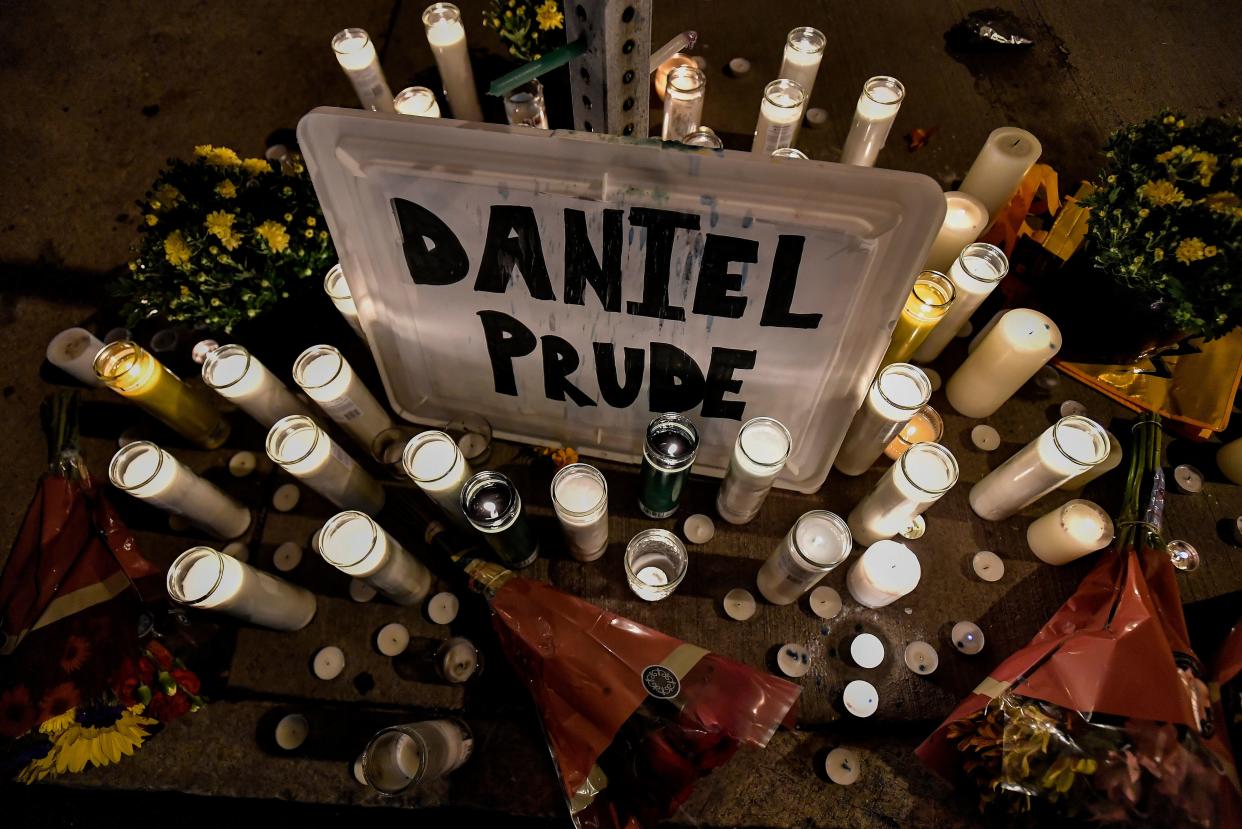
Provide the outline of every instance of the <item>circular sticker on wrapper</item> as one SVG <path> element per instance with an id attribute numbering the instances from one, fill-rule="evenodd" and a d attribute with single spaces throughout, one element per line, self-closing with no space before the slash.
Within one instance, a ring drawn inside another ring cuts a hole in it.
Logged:
<path id="1" fill-rule="evenodd" d="M 677 676 L 670 670 L 662 665 L 653 665 L 644 669 L 642 673 L 642 682 L 649 695 L 661 699 L 670 699 L 677 696 L 680 691 L 680 682 Z"/>

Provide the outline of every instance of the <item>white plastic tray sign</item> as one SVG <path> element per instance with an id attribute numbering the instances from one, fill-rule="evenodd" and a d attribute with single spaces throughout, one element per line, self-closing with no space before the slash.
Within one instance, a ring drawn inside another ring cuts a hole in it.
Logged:
<path id="1" fill-rule="evenodd" d="M 645 425 L 657 412 L 685 412 L 700 428 L 698 472 L 723 473 L 742 421 L 762 414 L 780 419 L 795 439 L 782 485 L 804 491 L 818 489 L 880 357 L 895 319 L 945 209 L 939 189 L 920 176 L 809 163 L 793 178 L 790 165 L 732 153 L 710 154 L 485 126 L 318 110 L 300 126 L 301 143 L 394 409 L 408 419 L 438 425 L 471 410 L 483 414 L 501 436 L 577 447 L 583 453 L 632 460 L 640 458 Z"/>

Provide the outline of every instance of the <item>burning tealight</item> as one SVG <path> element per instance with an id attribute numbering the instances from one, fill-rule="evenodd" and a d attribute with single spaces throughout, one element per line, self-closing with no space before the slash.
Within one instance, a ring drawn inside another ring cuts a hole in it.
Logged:
<path id="1" fill-rule="evenodd" d="M 253 452 L 247 451 L 242 451 L 233 455 L 228 462 L 228 468 L 230 473 L 235 477 L 241 478 L 249 475 L 257 468 L 257 457 Z"/>
<path id="2" fill-rule="evenodd" d="M 812 612 L 818 617 L 824 619 L 831 619 L 836 617 L 842 609 L 842 600 L 838 591 L 828 586 L 820 586 L 812 590 L 809 596 L 809 604 Z"/>
<path id="3" fill-rule="evenodd" d="M 243 562 L 249 561 L 249 550 L 246 544 L 239 541 L 234 541 L 225 546 L 221 551 L 225 555 L 229 556 Z"/>
<path id="4" fill-rule="evenodd" d="M 854 662 L 860 667 L 867 669 L 875 668 L 883 661 L 885 651 L 882 641 L 874 635 L 869 633 L 862 633 L 855 637 L 850 645 L 850 655 Z"/>
<path id="5" fill-rule="evenodd" d="M 300 499 L 300 489 L 296 484 L 286 483 L 276 489 L 272 497 L 272 506 L 277 510 L 281 512 L 288 512 L 296 507 Z"/>
<path id="6" fill-rule="evenodd" d="M 1003 578 L 1005 569 L 1003 561 L 998 555 L 990 551 L 979 551 L 972 557 L 972 568 L 975 574 L 982 580 L 986 582 L 996 582 Z"/>
<path id="7" fill-rule="evenodd" d="M 302 548 L 294 542 L 285 542 L 278 546 L 273 555 L 273 564 L 278 571 L 289 572 L 296 568 L 302 559 L 303 553 Z"/>
<path id="8" fill-rule="evenodd" d="M 361 579 L 354 578 L 350 580 L 349 592 L 350 598 L 354 601 L 360 603 L 366 603 L 374 599 L 377 594 L 377 590 Z"/>
<path id="9" fill-rule="evenodd" d="M 702 514 L 693 514 L 684 521 L 683 531 L 686 538 L 691 544 L 704 544 L 710 541 L 714 536 L 715 530 L 714 523 L 709 516 Z"/>
<path id="10" fill-rule="evenodd" d="M 975 623 L 967 621 L 960 621 L 953 626 L 950 636 L 954 646 L 958 651 L 966 655 L 976 655 L 983 649 L 985 642 L 983 631 Z"/>
<path id="11" fill-rule="evenodd" d="M 393 657 L 400 655 L 407 649 L 410 639 L 410 634 L 405 626 L 395 622 L 384 626 L 378 633 L 376 639 L 376 644 L 379 650 L 383 655 Z"/>
<path id="12" fill-rule="evenodd" d="M 906 646 L 903 653 L 903 660 L 908 669 L 915 673 L 923 675 L 933 673 L 938 666 L 938 653 L 929 643 L 922 641 L 913 641 Z"/>
<path id="13" fill-rule="evenodd" d="M 855 680 L 848 683 L 843 692 L 843 702 L 846 709 L 850 714 L 860 718 L 870 717 L 878 708 L 878 693 L 876 689 L 871 683 L 861 680 Z"/>
<path id="14" fill-rule="evenodd" d="M 994 428 L 985 424 L 979 424 L 974 427 L 971 432 L 971 440 L 974 446 L 979 450 L 989 452 L 998 448 L 1001 442 L 999 432 Z"/>
<path id="15" fill-rule="evenodd" d="M 1173 471 L 1173 480 L 1178 491 L 1184 494 L 1197 494 L 1202 491 L 1204 479 L 1201 472 L 1196 468 L 1188 464 L 1182 464 L 1175 467 Z"/>
<path id="16" fill-rule="evenodd" d="M 326 646 L 317 652 L 313 661 L 313 671 L 316 677 L 322 680 L 333 680 L 343 672 L 345 665 L 345 655 L 339 647 L 333 646 Z"/>
<path id="17" fill-rule="evenodd" d="M 825 763 L 825 768 L 827 775 L 831 781 L 840 785 L 850 785 L 857 781 L 860 773 L 860 759 L 856 752 L 852 749 L 841 747 L 829 751 Z"/>
<path id="18" fill-rule="evenodd" d="M 1171 540 L 1166 545 L 1166 550 L 1174 567 L 1184 572 L 1188 572 L 1197 569 L 1200 563 L 1200 555 L 1195 547 L 1185 540 Z"/>
<path id="19" fill-rule="evenodd" d="M 287 751 L 295 750 L 305 742 L 309 732 L 309 723 L 303 715 L 297 714 L 291 714 L 282 718 L 277 724 L 275 730 L 275 740 L 278 746 Z"/>
<path id="20" fill-rule="evenodd" d="M 1087 410 L 1086 406 L 1079 402 L 1071 399 L 1063 402 L 1060 406 L 1060 412 L 1063 417 L 1074 415 L 1083 416 L 1087 415 Z"/>
<path id="21" fill-rule="evenodd" d="M 810 665 L 810 655 L 806 648 L 796 643 L 787 643 L 781 647 L 777 655 L 777 664 L 782 673 L 792 678 L 799 678 L 804 676 L 808 673 Z"/>
<path id="22" fill-rule="evenodd" d="M 734 588 L 728 592 L 724 598 L 724 610 L 729 617 L 738 621 L 746 621 L 754 616 L 757 606 L 753 595 L 744 588 Z"/>
<path id="23" fill-rule="evenodd" d="M 427 615 L 434 624 L 449 625 L 457 616 L 459 609 L 459 600 L 452 592 L 439 592 L 432 597 L 427 606 Z"/>

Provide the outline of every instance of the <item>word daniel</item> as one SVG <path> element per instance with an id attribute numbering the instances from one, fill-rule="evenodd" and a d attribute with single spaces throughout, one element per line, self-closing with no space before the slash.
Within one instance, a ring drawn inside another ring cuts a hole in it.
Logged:
<path id="1" fill-rule="evenodd" d="M 687 308 L 670 304 L 669 283 L 674 241 L 679 230 L 698 232 L 701 218 L 696 214 L 633 206 L 629 210 L 603 209 L 602 257 L 589 239 L 585 211 L 564 209 L 564 304 L 582 306 L 588 285 L 606 312 L 685 323 Z M 648 409 L 653 412 L 685 412 L 702 404 L 702 417 L 741 420 L 746 404 L 741 400 L 724 400 L 726 394 L 739 394 L 743 383 L 733 372 L 754 369 L 758 351 L 712 347 L 706 374 L 691 355 L 668 343 L 651 341 Z M 497 394 L 519 395 L 512 361 L 530 355 L 541 345 L 545 397 L 556 402 L 568 399 L 579 406 L 596 406 L 596 402 L 568 379 L 582 362 L 576 348 L 564 338 L 549 333 L 539 337 L 514 316 L 490 309 L 476 312 L 482 324 Z M 473 289 L 477 292 L 504 294 L 517 270 L 534 300 L 556 301 L 533 208 L 493 204 Z M 392 199 L 402 234 L 404 255 L 415 285 L 450 286 L 466 278 L 471 260 L 454 231 L 431 211 L 407 199 Z M 740 295 L 744 277 L 729 270 L 731 263 L 758 263 L 758 241 L 708 232 L 702 246 L 691 314 L 736 319 L 744 315 L 750 298 Z M 760 326 L 818 329 L 822 314 L 793 312 L 792 308 L 805 241 L 802 235 L 779 235 L 760 318 Z M 642 387 L 645 355 L 642 348 L 623 347 L 623 379 L 618 377 L 614 342 L 592 342 L 600 396 L 607 405 L 623 410 L 635 402 Z M 642 299 L 622 302 L 623 217 L 631 226 L 646 229 Z"/>

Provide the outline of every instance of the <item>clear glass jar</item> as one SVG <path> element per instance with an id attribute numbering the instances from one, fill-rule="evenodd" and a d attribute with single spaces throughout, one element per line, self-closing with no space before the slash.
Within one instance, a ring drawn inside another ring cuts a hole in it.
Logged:
<path id="1" fill-rule="evenodd" d="M 461 511 L 461 492 L 466 482 L 474 473 L 457 444 L 450 435 L 442 431 L 430 430 L 417 435 L 406 444 L 401 461 L 405 472 L 424 493 L 441 508 L 445 515 L 461 526 L 467 528 L 471 526 Z"/>
<path id="2" fill-rule="evenodd" d="M 385 494 L 382 486 L 364 470 L 310 418 L 302 415 L 292 415 L 277 422 L 268 433 L 265 447 L 269 458 L 338 507 L 344 509 L 354 509 L 372 515 L 378 512 L 385 502 Z"/>
<path id="3" fill-rule="evenodd" d="M 334 306 L 356 334 L 365 342 L 366 337 L 360 323 L 358 310 L 340 263 L 335 263 L 324 276 L 324 290 Z"/>
<path id="4" fill-rule="evenodd" d="M 198 546 L 184 551 L 170 566 L 166 575 L 166 590 L 175 602 L 198 608 L 222 612 L 239 619 L 274 629 L 288 631 L 299 630 L 309 624 L 316 611 L 316 599 L 313 593 L 248 565 L 231 556 L 227 556 L 210 547 Z"/>
<path id="5" fill-rule="evenodd" d="M 549 129 L 543 87 L 537 79 L 533 79 L 505 93 L 503 98 L 508 124 L 543 129 Z"/>
<path id="6" fill-rule="evenodd" d="M 637 533 L 627 545 L 624 557 L 624 565 L 628 583 L 631 589 L 638 597 L 648 601 L 657 601 L 671 595 L 684 578 L 688 565 L 688 555 L 685 547 L 679 538 L 667 530 L 649 529 Z"/>
<path id="7" fill-rule="evenodd" d="M 911 418 L 886 447 L 884 451 L 885 456 L 893 460 L 900 458 L 912 445 L 922 442 L 940 443 L 944 432 L 944 422 L 936 409 L 930 405 L 923 405 Z"/>
<path id="8" fill-rule="evenodd" d="M 766 157 L 779 148 L 791 146 L 804 113 L 807 98 L 804 88 L 795 81 L 787 79 L 777 79 L 765 87 L 751 151 Z"/>
<path id="9" fill-rule="evenodd" d="M 792 439 L 786 427 L 777 420 L 767 417 L 757 417 L 746 422 L 739 431 L 725 476 L 721 483 L 716 503 L 717 512 L 727 521 L 734 524 L 746 524 L 757 515 L 776 480 L 784 468 L 792 447 Z"/>
<path id="10" fill-rule="evenodd" d="M 1001 248 L 985 243 L 973 243 L 966 246 L 950 267 L 948 275 L 955 288 L 955 298 L 948 310 L 927 336 L 915 353 L 915 359 L 925 363 L 936 359 L 961 328 L 969 321 L 971 316 L 1008 273 L 1008 260 Z"/>
<path id="11" fill-rule="evenodd" d="M 484 471 L 475 474 L 461 489 L 460 509 L 475 530 L 480 532 L 505 566 L 515 570 L 534 564 L 539 552 L 538 539 L 532 531 L 523 513 L 521 497 L 512 481 L 504 474 L 493 471 Z"/>
<path id="12" fill-rule="evenodd" d="M 666 93 L 664 101 L 664 114 L 661 137 L 666 141 L 680 141 L 700 126 L 705 95 L 706 75 L 695 66 L 678 66 L 668 73 Z"/>
<path id="13" fill-rule="evenodd" d="M 576 463 L 565 466 L 556 473 L 551 484 L 552 503 L 571 555 L 579 561 L 592 561 L 601 557 L 608 545 L 608 492 L 606 480 L 601 472 L 590 464 Z"/>
<path id="14" fill-rule="evenodd" d="M 369 516 L 359 511 L 344 511 L 329 519 L 318 534 L 318 550 L 322 558 L 338 570 L 362 580 L 398 604 L 409 607 L 420 602 L 429 594 L 432 581 L 431 573 Z"/>
<path id="15" fill-rule="evenodd" d="M 846 139 L 840 163 L 861 166 L 874 166 L 878 153 L 883 147 L 905 95 L 904 86 L 895 77 L 877 76 L 867 80 L 860 95 L 849 134 Z"/>
<path id="16" fill-rule="evenodd" d="M 923 271 L 918 277 L 898 319 L 888 348 L 881 362 L 881 366 L 899 362 L 907 362 L 955 302 L 956 290 L 952 282 L 945 274 L 934 271 Z"/>
<path id="17" fill-rule="evenodd" d="M 338 349 L 329 345 L 316 345 L 307 349 L 295 360 L 292 373 L 295 381 L 318 406 L 362 447 L 370 453 L 375 451 L 377 437 L 395 426 L 385 408 L 365 386 Z"/>
<path id="18" fill-rule="evenodd" d="M 872 383 L 861 407 L 851 422 L 834 463 L 836 469 L 846 475 L 857 476 L 870 469 L 889 444 L 926 403 L 932 392 L 930 380 L 922 370 L 908 363 L 893 363 L 881 369 Z"/>
<path id="19" fill-rule="evenodd" d="M 724 148 L 723 142 L 711 127 L 700 126 L 682 138 L 681 142 L 689 146 L 719 150 Z"/>
<path id="20" fill-rule="evenodd" d="M 294 414 L 310 414 L 307 409 L 276 376 L 242 346 L 237 344 L 227 344 L 210 351 L 203 360 L 201 372 L 205 384 L 223 397 L 236 405 L 266 428 L 270 428 L 280 418 Z"/>
<path id="21" fill-rule="evenodd" d="M 699 439 L 697 430 L 690 419 L 674 412 L 655 417 L 648 425 L 645 436 L 639 498 L 639 507 L 644 515 L 657 520 L 669 517 L 677 511 L 682 489 L 697 455 Z"/>
<path id="22" fill-rule="evenodd" d="M 798 27 L 788 33 L 781 67 L 777 77 L 791 80 L 800 84 L 809 100 L 822 61 L 826 45 L 826 36 L 820 31 L 811 27 Z"/>
<path id="23" fill-rule="evenodd" d="M 434 93 L 431 89 L 421 86 L 411 86 L 402 90 L 394 97 L 394 107 L 397 113 L 412 116 L 431 118 L 441 118 L 441 112 Z"/>
<path id="24" fill-rule="evenodd" d="M 363 774 L 368 784 L 381 794 L 390 796 L 400 794 L 422 783 L 442 778 L 464 764 L 473 752 L 472 732 L 464 722 L 454 719 L 439 719 L 405 724 L 383 729 L 370 740 L 362 756 Z"/>
<path id="25" fill-rule="evenodd" d="M 381 112 L 394 112 L 392 93 L 382 70 L 375 47 L 367 32 L 360 28 L 347 28 L 335 34 L 330 42 L 338 63 L 349 79 L 364 109 Z"/>
<path id="26" fill-rule="evenodd" d="M 874 487 L 851 512 L 848 518 L 848 525 L 856 542 L 867 545 L 895 536 L 911 524 L 914 518 L 940 499 L 958 481 L 958 465 L 951 452 L 940 444 L 923 442 L 915 444 L 894 463 Z"/>
<path id="27" fill-rule="evenodd" d="M 847 558 L 852 548 L 852 537 L 846 522 L 834 513 L 816 509 L 801 516 L 758 571 L 757 584 L 760 593 L 773 604 L 786 605 L 795 601 Z"/>

